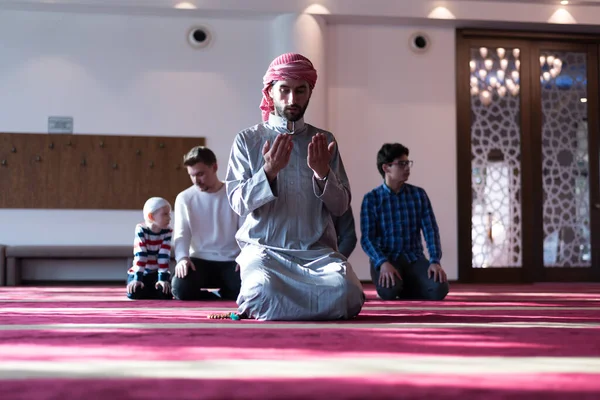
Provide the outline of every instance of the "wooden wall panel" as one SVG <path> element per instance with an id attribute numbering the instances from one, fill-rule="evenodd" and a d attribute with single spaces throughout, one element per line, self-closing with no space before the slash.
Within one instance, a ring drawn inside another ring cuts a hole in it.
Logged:
<path id="1" fill-rule="evenodd" d="M 58 193 L 56 177 L 47 172 L 59 169 L 59 159 L 56 154 L 47 135 L 32 141 L 30 137 L 23 135 L 5 138 L 3 134 L 0 138 L 0 204 L 13 204 L 12 208 L 37 208 L 47 208 L 52 197 L 56 197 Z"/>
<path id="2" fill-rule="evenodd" d="M 110 209 L 140 209 L 149 197 L 161 195 L 173 204 L 177 194 L 191 184 L 182 162 L 183 155 L 191 148 L 205 143 L 204 138 L 122 136 L 102 135 L 61 135 L 0 133 L 0 208 Z"/>

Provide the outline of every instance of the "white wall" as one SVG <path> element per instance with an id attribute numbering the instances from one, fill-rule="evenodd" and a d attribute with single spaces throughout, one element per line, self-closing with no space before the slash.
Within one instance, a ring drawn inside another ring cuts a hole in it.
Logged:
<path id="1" fill-rule="evenodd" d="M 0 14 L 0 42 L 3 52 L 0 70 L 0 132 L 45 132 L 48 115 L 69 115 L 75 118 L 75 131 L 79 133 L 203 136 L 221 162 L 221 178 L 224 174 L 230 145 L 237 131 L 258 122 L 261 79 L 272 56 L 270 21 L 259 19 L 197 19 L 169 16 L 124 16 L 105 14 L 83 14 L 4 11 Z M 327 41 L 328 127 L 337 136 L 352 185 L 357 228 L 362 195 L 382 182 L 375 168 L 375 153 L 384 142 L 399 141 L 408 146 L 416 162 L 411 181 L 426 188 L 432 200 L 441 229 L 444 253 L 443 262 L 450 278 L 457 278 L 456 233 L 454 56 L 454 34 L 451 28 L 426 29 L 434 41 L 431 52 L 421 55 L 412 54 L 408 47 L 408 37 L 415 28 L 370 25 L 329 25 Z M 0 244 L 131 244 L 134 224 L 142 217 L 139 211 L 0 210 Z M 209 26 L 215 35 L 213 45 L 207 50 L 193 50 L 185 41 L 187 30 L 197 22 Z M 369 279 L 367 259 L 359 245 L 351 259 L 361 279 Z M 27 277 L 42 277 L 32 265 Z M 118 269 L 112 268 L 108 278 L 119 278 Z"/>
<path id="2" fill-rule="evenodd" d="M 424 54 L 415 54 L 408 45 L 410 36 L 421 28 L 402 26 L 336 25 L 329 27 L 328 57 L 329 105 L 330 129 L 336 134 L 351 183 L 353 198 L 352 204 L 359 231 L 360 209 L 363 195 L 383 182 L 376 168 L 376 155 L 383 143 L 400 142 L 410 149 L 410 158 L 416 161 L 410 179 L 410 183 L 423 187 L 431 199 L 440 229 L 443 252 L 442 263 L 451 279 L 457 279 L 456 156 L 455 58 L 454 29 L 428 28 L 424 31 L 431 37 L 432 48 Z M 359 244 L 350 260 L 362 279 L 369 276 L 368 259 Z"/>
<path id="3" fill-rule="evenodd" d="M 46 132 L 48 115 L 74 116 L 75 132 L 85 134 L 119 134 L 205 137 L 207 145 L 214 150 L 221 164 L 220 176 L 224 177 L 229 150 L 234 136 L 238 131 L 260 121 L 259 103 L 262 76 L 271 57 L 270 49 L 263 44 L 269 41 L 268 25 L 259 19 L 203 20 L 179 18 L 3 11 L 0 15 L 0 44 L 3 50 L 0 73 L 0 132 Z M 122 244 L 132 242 L 133 225 L 141 218 L 141 211 L 120 211 L 8 210 L 0 210 L 0 243 L 13 244 Z M 214 44 L 206 50 L 195 50 L 186 43 L 187 30 L 196 23 L 207 24 L 214 32 Z M 55 234 L 57 223 L 63 228 L 60 236 Z"/>
<path id="4" fill-rule="evenodd" d="M 224 177 L 231 144 L 236 132 L 260 121 L 259 103 L 262 76 L 271 58 L 268 25 L 262 19 L 214 19 L 208 20 L 174 17 L 130 16 L 32 12 L 3 10 L 0 14 L 0 46 L 3 50 L 0 71 L 0 132 L 47 132 L 47 118 L 51 115 L 73 116 L 76 133 L 103 134 L 155 135 L 205 137 L 207 145 L 214 150 L 220 162 L 220 177 Z M 141 211 L 69 210 L 24 210 L 0 209 L 0 244 L 132 244 L 134 225 L 142 219 Z M 195 50 L 186 41 L 188 28 L 198 23 L 206 25 L 213 31 L 214 40 L 207 50 Z"/>

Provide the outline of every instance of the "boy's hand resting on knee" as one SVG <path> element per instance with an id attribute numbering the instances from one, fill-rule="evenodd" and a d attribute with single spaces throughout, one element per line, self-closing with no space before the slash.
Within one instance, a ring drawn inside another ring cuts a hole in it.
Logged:
<path id="1" fill-rule="evenodd" d="M 128 294 L 132 294 L 135 293 L 135 292 L 138 287 L 143 290 L 144 286 L 143 282 L 139 281 L 131 281 L 127 286 L 127 292 Z"/>
<path id="2" fill-rule="evenodd" d="M 179 278 L 183 278 L 187 275 L 190 268 L 194 271 L 196 271 L 194 264 L 192 263 L 190 259 L 186 257 L 187 258 L 182 258 L 177 264 L 175 270 L 175 276 Z"/>
<path id="3" fill-rule="evenodd" d="M 447 282 L 447 276 L 440 264 L 431 264 L 428 269 L 428 276 L 431 280 L 432 275 L 434 278 L 434 282 L 441 282 L 439 283 Z"/>
<path id="4" fill-rule="evenodd" d="M 401 280 L 402 279 L 397 269 L 389 262 L 384 262 L 380 267 L 379 286 L 383 287 L 388 288 L 392 287 L 396 285 L 396 279 Z"/>
<path id="5" fill-rule="evenodd" d="M 172 291 L 171 290 L 170 283 L 168 282 L 162 281 L 158 281 L 155 285 L 155 289 L 159 289 L 162 290 L 163 293 L 168 294 Z"/>

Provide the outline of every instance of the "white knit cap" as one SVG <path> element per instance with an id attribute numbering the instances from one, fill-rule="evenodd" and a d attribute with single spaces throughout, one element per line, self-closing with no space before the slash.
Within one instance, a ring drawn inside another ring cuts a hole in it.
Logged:
<path id="1" fill-rule="evenodd" d="M 148 214 L 152 214 L 158 210 L 165 206 L 169 206 L 169 208 L 171 208 L 170 203 L 166 200 L 164 198 L 158 197 L 152 197 L 145 202 L 143 209 L 144 219 L 147 220 L 148 216 Z"/>

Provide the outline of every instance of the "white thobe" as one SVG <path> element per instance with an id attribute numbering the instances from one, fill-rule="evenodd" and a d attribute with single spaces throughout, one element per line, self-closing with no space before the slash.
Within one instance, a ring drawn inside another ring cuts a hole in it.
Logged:
<path id="1" fill-rule="evenodd" d="M 347 259 L 337 251 L 337 237 L 331 216 L 340 216 L 348 209 L 350 201 L 350 190 L 347 176 L 336 144 L 330 164 L 330 171 L 325 182 L 318 182 L 307 164 L 308 145 L 318 132 L 325 134 L 329 143 L 335 139 L 332 134 L 300 121 L 296 121 L 293 132 L 288 130 L 286 120 L 271 114 L 268 122 L 247 129 L 237 134 L 231 151 L 226 179 L 227 194 L 231 208 L 246 220 L 235 236 L 242 251 L 236 260 L 241 268 L 242 287 L 238 299 L 239 312 L 253 318 L 264 320 L 327 320 L 352 318 L 359 313 L 364 302 L 362 286 Z M 264 171 L 263 145 L 267 140 L 272 145 L 277 135 L 282 133 L 292 134 L 293 148 L 289 163 L 279 172 L 275 181 L 270 184 Z"/>

